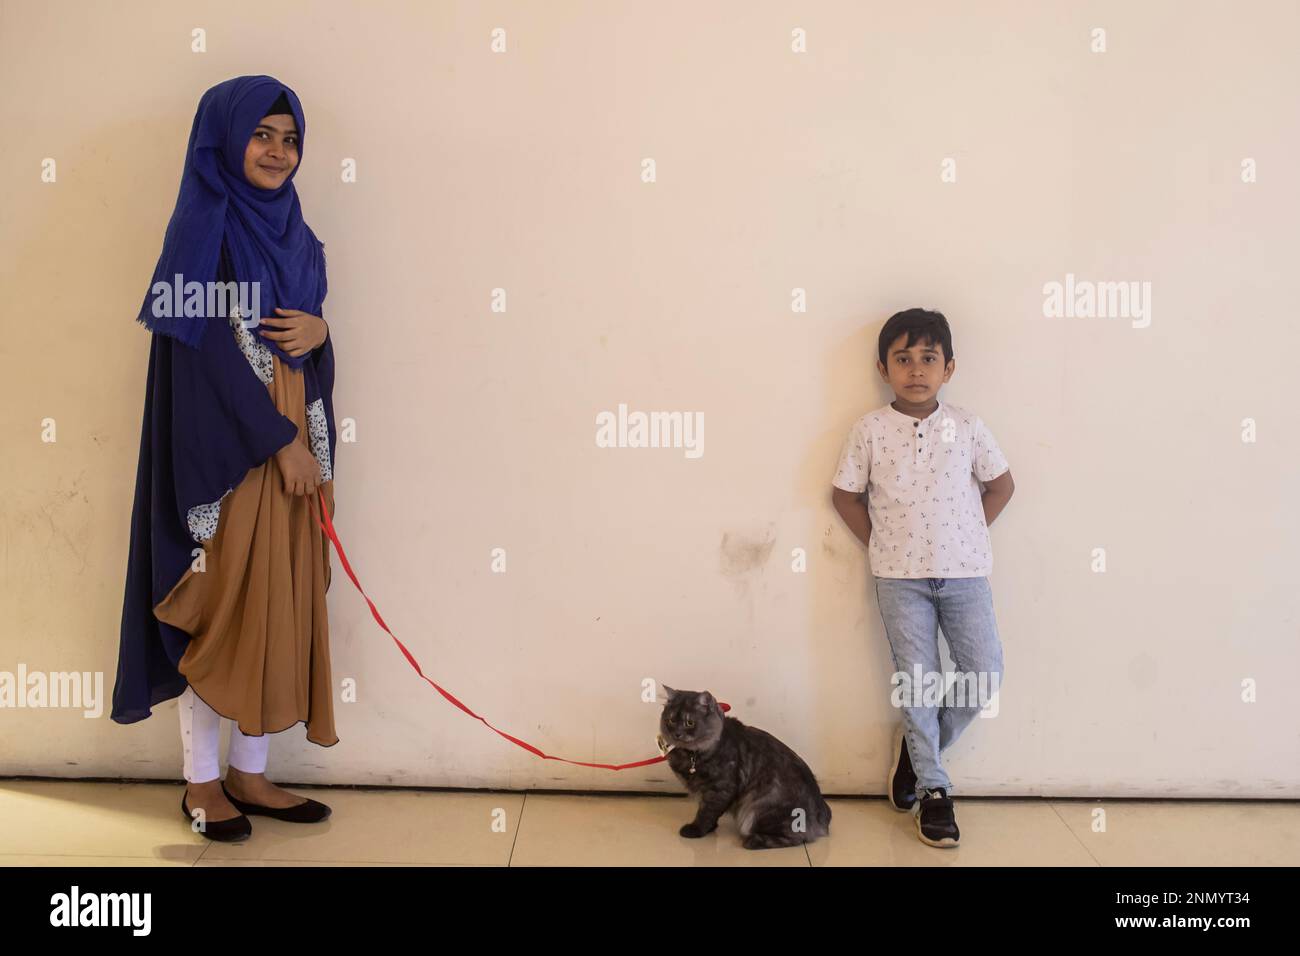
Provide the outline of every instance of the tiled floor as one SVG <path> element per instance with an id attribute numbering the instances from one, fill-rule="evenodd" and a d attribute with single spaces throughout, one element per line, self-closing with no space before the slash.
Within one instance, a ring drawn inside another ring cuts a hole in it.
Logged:
<path id="1" fill-rule="evenodd" d="M 240 844 L 213 843 L 190 830 L 180 811 L 182 785 L 0 780 L 0 865 L 164 865 L 203 866 L 387 864 L 392 865 L 630 865 L 634 866 L 1039 865 L 1083 866 L 1300 865 L 1300 802 L 1074 800 L 955 798 L 963 845 L 956 849 L 939 850 L 919 843 L 911 814 L 893 812 L 882 798 L 832 799 L 832 836 L 805 847 L 758 851 L 742 850 L 730 815 L 707 838 L 692 840 L 680 837 L 676 830 L 693 816 L 694 802 L 686 797 L 617 796 L 292 788 L 329 804 L 335 813 L 322 825 L 297 825 L 254 816 L 252 837 Z M 1104 831 L 1095 826 L 1097 808 L 1104 809 Z"/>

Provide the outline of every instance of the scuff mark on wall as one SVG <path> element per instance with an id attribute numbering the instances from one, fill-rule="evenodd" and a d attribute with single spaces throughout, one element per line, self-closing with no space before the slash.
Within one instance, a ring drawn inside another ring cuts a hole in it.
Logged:
<path id="1" fill-rule="evenodd" d="M 38 500 L 19 500 L 4 510 L 4 557 L 6 576 L 11 572 L 54 582 L 60 571 L 59 557 L 64 553 L 70 554 L 77 562 L 71 573 L 80 576 L 88 570 L 88 555 L 95 527 L 95 510 L 82 487 L 88 471 L 84 469 L 66 486 L 64 477 L 58 476 L 55 487 L 34 490 L 41 496 Z M 10 540 L 19 563 L 17 568 L 11 568 Z M 34 496 L 30 489 L 27 497 Z"/>
<path id="2" fill-rule="evenodd" d="M 760 529 L 746 532 L 729 531 L 723 533 L 720 545 L 720 566 L 723 573 L 732 576 L 739 576 L 762 568 L 770 557 L 776 541 L 776 524 L 769 522 Z"/>
<path id="3" fill-rule="evenodd" d="M 756 572 L 761 572 L 771 556 L 776 542 L 776 526 L 774 522 L 765 522 L 746 530 L 736 530 L 723 532 L 719 548 L 720 568 L 724 576 L 730 579 L 743 605 L 747 632 L 753 633 L 755 625 L 754 597 L 751 582 Z"/>

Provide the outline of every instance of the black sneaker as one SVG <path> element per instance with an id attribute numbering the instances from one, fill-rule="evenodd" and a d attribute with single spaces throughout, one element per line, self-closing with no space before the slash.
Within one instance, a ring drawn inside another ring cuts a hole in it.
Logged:
<path id="1" fill-rule="evenodd" d="M 959 844 L 960 834 L 956 823 L 952 799 L 948 796 L 944 788 L 925 789 L 919 803 L 919 811 L 916 816 L 916 823 L 919 839 L 927 845 L 943 848 L 955 847 Z"/>
<path id="2" fill-rule="evenodd" d="M 888 801 L 894 809 L 903 812 L 910 811 L 916 804 L 916 787 L 917 779 L 911 763 L 904 730 L 904 726 L 900 723 L 896 729 L 894 739 L 894 760 L 887 778 L 886 788 Z"/>

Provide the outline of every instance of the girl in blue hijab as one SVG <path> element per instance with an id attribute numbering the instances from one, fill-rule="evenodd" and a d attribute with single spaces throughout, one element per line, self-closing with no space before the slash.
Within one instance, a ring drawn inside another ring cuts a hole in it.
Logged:
<path id="1" fill-rule="evenodd" d="M 276 787 L 264 777 L 270 735 L 304 722 L 308 741 L 327 747 L 335 743 L 325 592 L 330 582 L 329 545 L 319 526 L 321 502 L 333 516 L 333 470 L 336 435 L 332 403 L 335 358 L 322 307 L 327 288 L 323 246 L 306 223 L 293 181 L 304 153 L 305 121 L 297 94 L 274 77 L 259 75 L 229 79 L 203 93 L 191 130 L 177 200 L 138 320 L 152 332 L 112 716 L 120 724 L 142 721 L 160 701 L 178 698 L 187 787 L 181 806 L 186 817 L 201 809 L 202 832 L 211 839 L 240 840 L 252 831 L 246 815 L 260 814 L 303 823 L 327 818 L 329 807 Z M 228 778 L 221 780 L 218 753 L 221 717 L 232 720 Z"/>

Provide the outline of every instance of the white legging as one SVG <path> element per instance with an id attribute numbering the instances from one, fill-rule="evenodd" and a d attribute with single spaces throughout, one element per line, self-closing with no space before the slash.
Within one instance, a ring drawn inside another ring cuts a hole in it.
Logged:
<path id="1" fill-rule="evenodd" d="M 221 717 L 187 686 L 178 703 L 184 753 L 184 776 L 189 783 L 200 783 L 215 780 L 221 776 L 219 758 Z M 236 721 L 230 720 L 231 726 L 228 764 L 248 774 L 265 772 L 271 735 L 266 734 L 256 737 L 247 736 L 240 731 Z"/>

